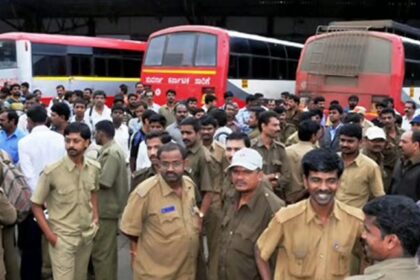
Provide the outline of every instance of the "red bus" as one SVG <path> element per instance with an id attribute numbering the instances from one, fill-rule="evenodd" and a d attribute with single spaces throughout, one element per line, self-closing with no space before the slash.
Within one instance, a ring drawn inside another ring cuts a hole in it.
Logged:
<path id="1" fill-rule="evenodd" d="M 303 45 L 301 44 L 232 31 L 210 26 L 178 26 L 159 31 L 150 35 L 142 70 L 142 81 L 154 90 L 158 103 L 165 103 L 165 94 L 168 89 L 176 90 L 178 100 L 184 100 L 189 97 L 196 97 L 199 101 L 206 92 L 214 92 L 218 98 L 219 104 L 223 103 L 223 93 L 230 90 L 238 100 L 245 100 L 246 96 L 258 92 L 263 93 L 266 98 L 280 98 L 281 91 L 288 91 L 293 92 L 295 87 L 295 75 L 299 56 Z"/>
<path id="2" fill-rule="evenodd" d="M 387 97 L 392 97 L 395 102 L 395 107 L 399 112 L 403 112 L 404 106 L 404 101 L 412 99 L 419 105 L 420 89 L 420 30 L 388 20 L 382 21 L 333 22 L 327 28 L 322 28 L 325 33 L 308 38 L 302 51 L 297 72 L 296 85 L 296 93 L 302 96 L 308 95 L 312 96 L 321 95 L 327 98 L 327 102 L 338 100 L 342 105 L 347 104 L 347 100 L 350 95 L 357 95 L 360 100 L 359 104 L 369 109 L 374 108 L 374 104 L 381 101 Z"/>
<path id="3" fill-rule="evenodd" d="M 43 94 L 43 101 L 47 101 L 56 95 L 55 87 L 60 84 L 64 85 L 66 89 L 71 90 L 89 88 L 96 90 L 103 90 L 111 96 L 118 92 L 118 86 L 123 83 L 127 84 L 130 90 L 134 92 L 134 84 L 139 81 L 142 60 L 146 46 L 145 42 L 95 37 L 41 34 L 29 33 L 5 33 L 0 35 L 0 87 L 7 81 L 8 84 L 26 82 L 30 84 L 32 90 L 39 89 Z"/>

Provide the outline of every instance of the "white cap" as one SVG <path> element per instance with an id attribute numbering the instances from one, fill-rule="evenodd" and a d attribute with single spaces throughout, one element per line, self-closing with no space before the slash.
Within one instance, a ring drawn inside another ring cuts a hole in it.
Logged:
<path id="1" fill-rule="evenodd" d="M 231 167 L 239 166 L 249 170 L 253 171 L 257 169 L 262 169 L 263 163 L 262 157 L 261 156 L 256 150 L 248 148 L 242 148 L 242 149 L 236 152 L 233 156 L 231 164 L 228 167 L 228 169 L 233 168 Z"/>
<path id="2" fill-rule="evenodd" d="M 386 140 L 386 135 L 383 129 L 379 127 L 375 126 L 374 126 L 367 129 L 365 134 L 368 140 L 381 139 Z"/>

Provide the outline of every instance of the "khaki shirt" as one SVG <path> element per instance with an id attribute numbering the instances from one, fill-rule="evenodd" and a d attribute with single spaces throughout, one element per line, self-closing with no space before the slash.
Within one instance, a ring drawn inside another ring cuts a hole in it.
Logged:
<path id="1" fill-rule="evenodd" d="M 187 280 L 194 280 L 199 246 L 199 238 L 198 217 L 193 209 L 196 205 L 194 192 L 195 186 L 189 177 L 183 175 L 182 198 L 181 200 L 159 174 L 143 182 L 130 194 L 127 206 L 125 207 L 121 222 L 121 231 L 127 235 L 138 237 L 136 261 L 134 267 L 134 273 L 135 279 L 153 279 L 170 280 L 174 279 Z"/>
<path id="2" fill-rule="evenodd" d="M 390 190 L 389 189 L 391 183 L 392 175 L 393 174 L 387 174 L 387 173 L 384 167 L 384 156 L 382 153 L 378 153 L 372 152 L 364 148 L 362 151 L 363 154 L 375 161 L 378 165 L 381 171 L 384 188 L 385 193 L 389 193 Z"/>
<path id="3" fill-rule="evenodd" d="M 336 200 L 328 224 L 323 225 L 312 208 L 309 199 L 282 208 L 277 212 L 267 228 L 260 237 L 257 243 L 262 259 L 268 261 L 274 251 L 279 248 L 274 279 L 279 280 L 309 279 L 314 280 L 334 280 L 342 279 L 349 275 L 351 262 L 352 250 L 362 233 L 364 216 L 361 210 L 344 204 Z"/>
<path id="4" fill-rule="evenodd" d="M 132 175 L 131 182 L 130 193 L 141 183 L 147 179 L 156 175 L 156 173 L 153 168 L 154 167 L 148 167 L 134 172 Z"/>
<path id="5" fill-rule="evenodd" d="M 286 113 L 286 116 L 287 122 L 292 124 L 297 128 L 299 125 L 299 121 L 300 123 L 301 116 L 303 112 L 298 109 L 294 110 L 296 111 L 289 111 L 289 109 Z"/>
<path id="6" fill-rule="evenodd" d="M 220 193 L 223 182 L 224 175 L 224 171 L 227 167 L 229 164 L 227 159 L 225 155 L 225 149 L 224 145 L 219 142 L 214 140 L 211 145 L 208 149 L 210 153 L 213 160 L 212 163 L 211 168 L 212 168 L 211 172 L 213 180 L 215 187 L 216 191 Z"/>
<path id="7" fill-rule="evenodd" d="M 5 196 L 2 188 L 0 188 L 0 279 L 6 279 L 6 270 L 4 262 L 5 258 L 4 253 L 3 242 L 3 236 L 2 238 L 3 229 L 2 231 L 3 226 L 11 225 L 15 223 L 17 219 L 17 212 L 13 205 L 9 202 L 6 196 Z M 0 173 L 2 173 L 1 166 L 0 168 Z M 7 247 L 6 243 L 4 246 L 7 248 Z"/>
<path id="8" fill-rule="evenodd" d="M 291 180 L 290 189 L 286 192 L 286 196 L 289 201 L 296 201 L 297 197 L 305 188 L 303 181 L 303 175 L 304 177 L 302 166 L 302 159 L 304 155 L 315 148 L 315 147 L 311 142 L 307 142 L 299 141 L 299 143 L 293 145 L 286 148 L 286 153 L 288 157 L 290 162 L 291 172 Z"/>
<path id="9" fill-rule="evenodd" d="M 204 147 L 201 142 L 197 142 L 193 147 L 189 149 L 187 153 L 186 164 L 186 169 L 192 179 L 197 187 L 200 195 L 203 195 L 204 192 L 213 192 L 217 191 L 213 183 L 213 179 L 210 166 L 213 160 L 211 155 L 207 148 Z M 202 200 L 201 199 L 196 200 Z"/>
<path id="10" fill-rule="evenodd" d="M 256 128 L 252 129 L 248 134 L 248 136 L 250 139 L 251 140 L 257 139 L 260 135 L 260 132 L 257 126 Z"/>
<path id="11" fill-rule="evenodd" d="M 377 197 L 385 195 L 382 179 L 382 175 L 378 165 L 371 159 L 361 153 L 355 159 L 349 166 L 345 167 L 344 171 L 340 179 L 340 185 L 336 194 L 336 199 L 346 204 L 354 207 L 361 208 L 366 204 L 371 197 Z"/>
<path id="12" fill-rule="evenodd" d="M 278 192 L 282 193 L 288 190 L 291 182 L 291 172 L 290 163 L 285 150 L 285 146 L 279 142 L 275 141 L 274 140 L 272 144 L 269 149 L 265 147 L 260 137 L 252 144 L 252 148 L 258 151 L 263 158 L 263 170 L 264 174 L 280 173 L 279 181 L 280 189 L 273 190 L 277 193 Z"/>
<path id="13" fill-rule="evenodd" d="M 363 275 L 349 277 L 345 280 L 416 280 L 420 279 L 420 268 L 418 264 L 416 258 L 393 258 L 395 259 L 390 259 L 379 262 L 371 266 L 366 268 Z"/>
<path id="14" fill-rule="evenodd" d="M 164 116 L 167 122 L 166 124 L 167 126 L 175 122 L 176 120 L 175 115 L 175 111 L 174 109 L 170 109 L 167 105 L 168 104 L 166 104 L 161 107 L 160 107 L 158 112 L 159 112 L 160 115 Z"/>
<path id="15" fill-rule="evenodd" d="M 237 206 L 239 202 L 240 196 L 236 191 L 232 200 L 225 204 L 224 211 L 224 217 L 220 226 L 220 237 L 217 252 L 218 259 L 212 259 L 210 266 L 210 275 L 219 275 L 216 279 L 220 280 L 229 279 L 259 279 L 259 273 L 256 266 L 254 251 L 256 242 L 259 236 L 267 226 L 273 216 L 281 207 L 285 206 L 284 202 L 277 197 L 273 192 L 261 184 L 257 189 L 251 201 L 237 210 Z"/>
<path id="16" fill-rule="evenodd" d="M 297 132 L 296 126 L 292 124 L 288 123 L 286 123 L 283 129 L 282 127 L 280 133 L 278 140 L 280 142 L 284 144 L 286 144 L 288 138 L 296 132 Z"/>
<path id="17" fill-rule="evenodd" d="M 99 178 L 99 182 L 100 188 L 98 196 L 99 208 L 99 218 L 118 219 L 126 203 L 128 196 L 128 190 L 129 186 L 128 181 L 128 172 L 126 164 L 124 152 L 117 143 L 113 140 L 102 147 L 99 153 L 98 161 L 101 165 L 101 170 Z"/>
<path id="18" fill-rule="evenodd" d="M 285 143 L 286 146 L 290 146 L 294 144 L 297 144 L 299 142 L 298 131 L 296 131 L 288 137 Z"/>
<path id="19" fill-rule="evenodd" d="M 100 167 L 98 163 L 85 157 L 83 164 L 83 168 L 79 169 L 69 157 L 67 155 L 62 159 L 46 167 L 40 177 L 36 189 L 31 198 L 32 202 L 39 205 L 47 204 L 49 218 L 47 219 L 52 230 L 59 236 L 92 237 L 96 229 L 93 223 L 93 216 L 91 200 L 91 193 L 99 190 L 99 177 Z"/>
<path id="20" fill-rule="evenodd" d="M 392 174 L 396 163 L 401 157 L 401 151 L 399 147 L 400 138 L 404 132 L 404 130 L 400 128 L 397 127 L 397 133 L 395 137 L 393 138 L 385 131 L 387 135 L 387 144 L 383 152 L 384 158 L 384 167 L 387 173 L 388 174 Z"/>

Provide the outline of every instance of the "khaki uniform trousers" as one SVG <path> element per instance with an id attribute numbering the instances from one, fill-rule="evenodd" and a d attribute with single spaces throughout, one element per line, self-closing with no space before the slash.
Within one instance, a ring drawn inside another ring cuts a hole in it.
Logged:
<path id="1" fill-rule="evenodd" d="M 49 251 L 54 279 L 61 280 L 85 280 L 87 277 L 87 273 L 90 255 L 92 250 L 92 240 L 85 240 L 81 237 L 59 236 L 57 242 L 54 248 L 50 243 L 49 246 Z"/>
<path id="2" fill-rule="evenodd" d="M 118 223 L 118 219 L 100 219 L 99 222 L 100 226 L 98 231 L 94 239 L 92 253 L 92 262 L 94 273 L 94 279 L 101 280 L 117 280 L 118 264 L 118 249 L 117 245 Z"/>
<path id="3" fill-rule="evenodd" d="M 19 254 L 16 241 L 16 226 L 12 226 L 7 226 L 3 227 L 2 232 L 3 243 L 4 253 L 4 262 L 6 273 L 6 280 L 20 280 L 19 259 Z"/>

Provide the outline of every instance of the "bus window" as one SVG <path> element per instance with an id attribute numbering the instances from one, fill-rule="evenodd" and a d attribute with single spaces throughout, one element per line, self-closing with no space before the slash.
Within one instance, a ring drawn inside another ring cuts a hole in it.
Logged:
<path id="1" fill-rule="evenodd" d="M 110 58 L 112 59 L 108 59 L 108 76 L 113 77 L 122 77 L 122 67 L 121 60 L 117 58 Z"/>
<path id="2" fill-rule="evenodd" d="M 270 59 L 266 58 L 257 57 L 253 57 L 252 60 L 252 78 L 255 79 L 269 79 L 270 75 Z"/>
<path id="3" fill-rule="evenodd" d="M 163 64 L 166 66 L 193 66 L 193 53 L 195 42 L 196 36 L 192 33 L 185 32 L 183 33 L 178 33 L 172 34 L 167 36 L 168 38 L 167 44 L 163 59 Z"/>
<path id="4" fill-rule="evenodd" d="M 70 63 L 71 67 L 70 71 L 70 75 L 91 75 L 91 61 L 90 56 L 84 55 L 70 55 Z"/>
<path id="5" fill-rule="evenodd" d="M 250 52 L 249 43 L 247 39 L 236 37 L 231 37 L 230 40 L 230 52 L 233 53 L 241 54 L 245 53 L 249 54 Z"/>
<path id="6" fill-rule="evenodd" d="M 16 49 L 15 42 L 13 41 L 0 41 L 0 69 L 12 68 L 16 68 L 17 67 L 16 54 Z"/>
<path id="7" fill-rule="evenodd" d="M 33 62 L 33 76 L 63 76 L 67 75 L 66 70 L 66 61 L 65 56 L 45 55 L 40 54 L 32 56 Z"/>
<path id="8" fill-rule="evenodd" d="M 252 55 L 257 56 L 265 56 L 265 57 L 269 56 L 268 50 L 268 46 L 266 42 L 259 41 L 253 40 L 249 40 L 250 47 Z"/>
<path id="9" fill-rule="evenodd" d="M 216 66 L 217 48 L 217 37 L 213 35 L 203 34 L 199 34 L 198 37 L 196 53 L 195 62 L 195 66 Z"/>
<path id="10" fill-rule="evenodd" d="M 271 73 L 270 78 L 278 80 L 277 79 L 281 80 L 286 79 L 287 75 L 287 69 L 286 60 L 278 59 L 271 59 Z"/>
<path id="11" fill-rule="evenodd" d="M 248 56 L 238 56 L 238 78 L 241 79 L 247 79 L 251 78 L 250 73 L 250 57 Z"/>
<path id="12" fill-rule="evenodd" d="M 286 59 L 286 51 L 284 46 L 282 45 L 271 43 L 269 43 L 270 56 L 273 58 L 277 58 Z"/>
<path id="13" fill-rule="evenodd" d="M 139 77 L 141 68 L 141 60 L 125 59 L 123 61 L 123 69 L 124 77 L 131 77 L 135 78 Z"/>
<path id="14" fill-rule="evenodd" d="M 238 56 L 234 55 L 231 54 L 229 58 L 229 63 L 228 78 L 232 78 L 233 79 L 238 78 Z"/>
<path id="15" fill-rule="evenodd" d="M 412 62 L 414 61 L 406 61 L 405 65 L 405 69 L 404 86 L 416 86 L 416 87 L 420 86 L 420 61 Z"/>
<path id="16" fill-rule="evenodd" d="M 147 55 L 145 61 L 145 65 L 152 66 L 157 66 L 162 65 L 163 60 L 163 56 L 166 39 L 166 36 L 158 36 L 160 37 L 153 38 L 150 42 L 148 49 Z"/>
<path id="17" fill-rule="evenodd" d="M 371 36 L 370 35 L 367 45 L 365 49 L 363 58 L 361 63 L 362 63 L 360 71 L 363 73 L 382 73 L 387 74 L 391 72 L 392 47 L 392 43 L 389 41 L 382 38 L 379 38 Z"/>
<path id="18" fill-rule="evenodd" d="M 106 66 L 107 65 L 106 60 L 105 58 L 97 57 L 95 57 L 94 60 L 94 75 L 97 76 L 105 76 L 107 75 Z"/>

